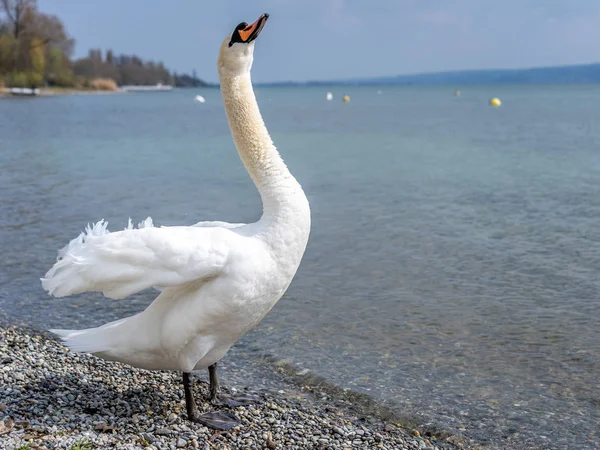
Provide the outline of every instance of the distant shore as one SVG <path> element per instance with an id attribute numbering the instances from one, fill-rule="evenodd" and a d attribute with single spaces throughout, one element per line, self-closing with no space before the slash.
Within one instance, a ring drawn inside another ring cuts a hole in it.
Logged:
<path id="1" fill-rule="evenodd" d="M 376 418 L 360 417 L 351 409 L 326 400 L 327 394 L 314 387 L 306 391 L 299 389 L 258 390 L 264 401 L 256 406 L 234 408 L 232 412 L 240 418 L 242 425 L 227 432 L 218 432 L 186 421 L 179 375 L 171 372 L 152 372 L 134 369 L 122 364 L 107 362 L 89 355 L 74 355 L 58 342 L 32 330 L 0 327 L 0 378 L 5 388 L 0 393 L 0 434 L 6 448 L 67 448 L 78 445 L 82 448 L 103 448 L 117 445 L 135 448 L 144 447 L 149 449 L 184 448 L 220 449 L 231 448 L 267 448 L 272 450 L 287 448 L 346 449 L 354 448 L 422 450 L 472 448 L 453 436 L 422 436 L 416 429 L 410 430 Z M 202 399 L 207 393 L 206 383 L 199 380 L 196 384 Z"/>
<path id="2" fill-rule="evenodd" d="M 125 91 L 120 89 L 114 90 L 112 91 L 106 90 L 90 89 L 86 88 L 82 89 L 72 88 L 44 88 L 40 90 L 40 96 L 70 95 L 87 94 L 116 94 L 125 93 Z"/>
<path id="3" fill-rule="evenodd" d="M 39 96 L 75 95 L 102 94 L 121 94 L 126 92 L 120 89 L 112 91 L 104 90 L 93 89 L 83 88 L 63 88 L 51 87 L 49 88 L 40 88 L 40 92 Z M 0 88 L 0 98 L 5 97 L 28 97 L 26 96 L 16 96 L 12 94 L 5 88 Z"/>

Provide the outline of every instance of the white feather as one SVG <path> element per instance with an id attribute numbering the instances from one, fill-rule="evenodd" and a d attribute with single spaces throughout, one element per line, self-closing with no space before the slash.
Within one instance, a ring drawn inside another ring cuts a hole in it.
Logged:
<path id="1" fill-rule="evenodd" d="M 198 227 L 220 227 L 229 229 L 238 228 L 247 224 L 242 223 L 231 223 L 219 221 L 203 221 L 197 223 L 191 226 Z"/>
<path id="2" fill-rule="evenodd" d="M 162 287 L 175 286 L 218 275 L 225 265 L 228 254 L 228 243 L 237 236 L 226 232 L 224 228 L 178 227 L 153 228 L 151 217 L 139 223 L 137 230 L 129 227 L 122 231 L 110 233 L 107 228 L 107 223 L 102 220 L 90 227 L 61 250 L 57 261 L 41 280 L 43 288 L 56 298 L 88 291 L 99 291 L 109 298 L 122 298 L 155 285 Z"/>

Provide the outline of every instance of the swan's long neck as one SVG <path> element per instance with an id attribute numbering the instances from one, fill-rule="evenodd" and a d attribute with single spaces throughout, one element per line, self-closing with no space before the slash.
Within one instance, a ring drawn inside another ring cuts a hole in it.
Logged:
<path id="1" fill-rule="evenodd" d="M 221 76 L 221 90 L 226 112 L 233 137 L 241 159 L 255 184 L 261 196 L 263 204 L 263 214 L 262 221 L 288 221 L 293 219 L 293 215 L 300 214 L 303 207 L 300 203 L 308 203 L 300 186 L 291 174 L 273 143 L 260 113 L 251 82 L 250 73 L 232 76 Z"/>

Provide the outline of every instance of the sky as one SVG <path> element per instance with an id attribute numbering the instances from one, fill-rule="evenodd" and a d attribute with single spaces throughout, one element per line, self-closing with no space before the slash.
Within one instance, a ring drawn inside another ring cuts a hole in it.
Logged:
<path id="1" fill-rule="evenodd" d="M 253 79 L 258 82 L 348 79 L 461 69 L 516 68 L 596 62 L 600 62 L 600 0 L 101 0 L 38 0 L 39 10 L 60 17 L 67 30 L 76 40 L 75 57 L 85 56 L 89 48 L 113 49 L 117 53 L 136 54 L 143 58 L 163 61 L 170 70 L 190 73 L 194 68 L 201 79 L 217 82 L 216 59 L 220 44 L 239 22 L 253 22 L 264 11 L 272 16 L 256 43 Z"/>

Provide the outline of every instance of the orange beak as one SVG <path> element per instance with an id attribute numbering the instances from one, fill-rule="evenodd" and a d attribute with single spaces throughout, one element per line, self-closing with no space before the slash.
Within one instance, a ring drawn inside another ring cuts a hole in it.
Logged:
<path id="1" fill-rule="evenodd" d="M 253 24 L 249 25 L 242 29 L 238 30 L 242 42 L 247 43 L 252 41 L 257 38 L 266 23 L 266 22 L 269 17 L 269 15 L 265 13 L 258 18 Z"/>

